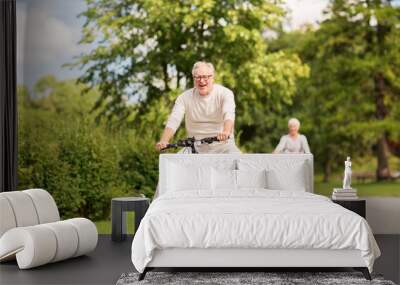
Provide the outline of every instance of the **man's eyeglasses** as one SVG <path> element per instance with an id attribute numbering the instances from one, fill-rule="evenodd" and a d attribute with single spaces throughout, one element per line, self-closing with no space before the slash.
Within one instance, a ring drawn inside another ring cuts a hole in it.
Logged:
<path id="1" fill-rule="evenodd" d="M 211 77 L 212 79 L 213 75 L 205 75 L 201 76 L 193 76 L 194 80 L 198 81 L 203 80 L 201 79 L 208 81 Z"/>

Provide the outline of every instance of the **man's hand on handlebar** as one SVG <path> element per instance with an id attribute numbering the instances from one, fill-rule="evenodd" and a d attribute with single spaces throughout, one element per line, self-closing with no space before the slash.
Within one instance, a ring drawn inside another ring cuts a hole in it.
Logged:
<path id="1" fill-rule="evenodd" d="M 223 132 L 225 131 L 222 132 L 217 135 L 218 140 L 221 141 L 225 141 L 229 139 L 229 135 L 231 135 L 227 132 Z"/>
<path id="2" fill-rule="evenodd" d="M 168 143 L 167 141 L 159 141 L 155 146 L 155 148 L 159 151 L 160 151 L 165 148 L 167 147 Z"/>
<path id="3" fill-rule="evenodd" d="M 213 142 L 220 141 L 225 141 L 229 139 L 229 134 L 225 132 L 223 132 L 218 134 L 218 136 L 212 137 L 208 137 L 201 139 L 197 140 L 193 137 L 191 137 L 181 140 L 179 140 L 175 143 L 170 144 L 166 141 L 162 141 L 162 140 L 157 143 L 155 147 L 158 151 L 162 151 L 167 149 L 181 147 L 188 147 L 192 148 L 192 153 L 197 153 L 195 149 L 196 144 L 197 145 L 206 144 L 212 144 Z"/>

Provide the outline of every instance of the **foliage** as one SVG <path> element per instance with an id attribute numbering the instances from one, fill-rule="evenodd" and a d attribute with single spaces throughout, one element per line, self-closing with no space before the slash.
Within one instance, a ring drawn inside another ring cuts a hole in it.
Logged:
<path id="1" fill-rule="evenodd" d="M 387 161 L 385 148 L 379 147 L 386 136 L 399 140 L 400 126 L 399 122 L 400 94 L 399 84 L 400 66 L 400 31 L 398 27 L 400 23 L 400 8 L 391 6 L 390 1 L 332 1 L 327 12 L 328 16 L 318 29 L 309 29 L 284 34 L 270 46 L 273 51 L 282 49 L 298 53 L 303 61 L 310 66 L 310 79 L 301 81 L 298 94 L 294 99 L 296 108 L 292 110 L 304 123 L 303 130 L 307 133 L 318 166 L 324 170 L 326 181 L 332 171 L 342 166 L 343 159 L 349 155 L 356 157 L 376 153 L 378 160 L 378 178 Z"/>
<path id="2" fill-rule="evenodd" d="M 383 137 L 399 141 L 400 135 L 399 71 L 400 61 L 399 9 L 391 6 L 389 1 L 331 1 L 326 20 L 317 28 L 309 27 L 301 31 L 283 32 L 279 29 L 284 13 L 280 1 L 265 0 L 229 1 L 197 0 L 192 1 L 144 0 L 88 0 L 88 9 L 82 14 L 86 19 L 82 43 L 96 43 L 96 48 L 79 58 L 76 64 L 86 69 L 78 82 L 66 81 L 61 82 L 49 75 L 38 81 L 32 93 L 23 87 L 19 88 L 19 189 L 40 187 L 48 190 L 55 198 L 63 217 L 85 216 L 94 219 L 106 219 L 110 212 L 110 198 L 119 196 L 153 195 L 158 177 L 158 154 L 153 148 L 175 99 L 184 89 L 192 86 L 191 68 L 194 62 L 203 59 L 214 63 L 217 71 L 216 80 L 234 91 L 236 102 L 236 136 L 243 151 L 256 152 L 270 152 L 287 129 L 287 120 L 291 117 L 298 117 L 302 123 L 301 132 L 307 135 L 313 153 L 317 172 L 324 171 L 326 181 L 332 172 L 342 168 L 344 158 L 349 155 L 369 165 L 379 140 Z M 395 183 L 384 184 L 378 194 L 392 194 Z M 317 183 L 316 188 L 322 187 L 321 193 L 328 193 L 334 184 Z M 377 189 L 375 183 L 367 189 L 360 185 L 360 192 L 369 195 Z M 278 31 L 278 39 L 266 38 L 271 31 Z M 184 137 L 182 127 L 175 136 Z"/>
<path id="3" fill-rule="evenodd" d="M 94 219 L 100 219 L 109 216 L 111 198 L 117 196 L 136 196 L 142 193 L 150 197 L 155 188 L 157 173 L 157 155 L 144 140 L 138 140 L 131 132 L 117 131 L 112 131 L 105 126 L 95 125 L 93 119 L 94 115 L 87 114 L 98 95 L 95 91 L 84 97 L 79 96 L 83 86 L 77 86 L 72 82 L 59 82 L 52 76 L 39 80 L 35 87 L 36 95 L 39 99 L 32 99 L 26 89 L 19 89 L 19 167 L 18 172 L 20 189 L 34 188 L 44 188 L 52 194 L 64 218 L 82 216 Z M 40 92 L 46 89 L 45 96 Z"/>
<path id="4" fill-rule="evenodd" d="M 143 132 L 148 132 L 158 136 L 176 97 L 184 89 L 192 85 L 191 69 L 194 62 L 202 59 L 213 62 L 216 67 L 218 81 L 234 91 L 237 105 L 237 129 L 241 130 L 241 142 L 246 150 L 265 151 L 265 145 L 269 145 L 270 135 L 264 130 L 274 128 L 269 118 L 274 116 L 272 111 L 280 111 L 284 105 L 291 104 L 291 99 L 296 89 L 296 80 L 308 75 L 308 68 L 302 64 L 297 55 L 280 51 L 268 54 L 264 34 L 277 29 L 281 24 L 284 13 L 281 1 L 263 0 L 233 1 L 198 0 L 194 1 L 144 0 L 117 1 L 95 0 L 87 0 L 88 8 L 82 15 L 87 19 L 83 29 L 84 35 L 81 43 L 97 43 L 96 48 L 89 53 L 81 56 L 77 63 L 87 71 L 78 81 L 88 84 L 90 88 L 98 87 L 101 95 L 95 107 L 100 111 L 99 115 L 114 120 L 131 121 L 133 126 Z M 128 106 L 126 99 L 133 104 Z"/>

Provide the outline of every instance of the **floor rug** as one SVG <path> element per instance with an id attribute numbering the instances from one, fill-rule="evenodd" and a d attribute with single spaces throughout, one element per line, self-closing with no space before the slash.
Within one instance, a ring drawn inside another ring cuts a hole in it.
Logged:
<path id="1" fill-rule="evenodd" d="M 392 281 L 385 280 L 381 275 L 372 275 L 373 281 L 366 280 L 361 272 L 153 272 L 147 272 L 145 280 L 138 281 L 139 273 L 126 273 L 121 275 L 116 284 L 119 285 L 138 285 L 155 284 L 160 285 L 169 284 L 173 285 L 196 284 L 231 285 L 263 284 L 270 285 L 294 285 L 301 284 L 348 285 L 352 284 L 395 285 Z"/>

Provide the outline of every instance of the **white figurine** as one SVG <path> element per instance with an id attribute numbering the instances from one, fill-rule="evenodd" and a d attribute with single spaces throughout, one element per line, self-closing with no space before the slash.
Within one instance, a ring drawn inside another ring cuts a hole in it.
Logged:
<path id="1" fill-rule="evenodd" d="M 352 189 L 351 186 L 351 177 L 352 173 L 351 166 L 351 162 L 350 157 L 347 157 L 347 160 L 345 162 L 344 181 L 343 179 L 343 189 Z"/>

